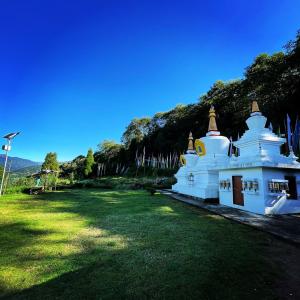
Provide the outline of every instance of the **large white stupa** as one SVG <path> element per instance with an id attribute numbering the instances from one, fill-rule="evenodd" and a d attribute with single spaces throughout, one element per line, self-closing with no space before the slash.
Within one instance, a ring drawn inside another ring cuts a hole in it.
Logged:
<path id="1" fill-rule="evenodd" d="M 225 136 L 221 136 L 216 124 L 216 114 L 213 106 L 210 108 L 209 115 L 209 124 L 206 136 L 195 140 L 195 147 L 194 147 L 192 134 L 190 133 L 187 153 L 182 157 L 183 166 L 178 171 L 175 176 L 177 180 L 176 184 L 172 186 L 172 190 L 179 193 L 195 196 L 204 199 L 217 199 L 219 187 L 218 184 L 218 170 L 223 166 L 227 165 L 229 159 L 228 155 L 229 141 Z"/>

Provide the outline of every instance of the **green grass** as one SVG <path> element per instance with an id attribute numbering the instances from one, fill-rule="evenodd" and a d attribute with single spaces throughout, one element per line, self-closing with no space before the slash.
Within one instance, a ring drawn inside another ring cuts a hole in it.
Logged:
<path id="1" fill-rule="evenodd" d="M 269 236 L 242 225 L 231 222 L 223 218 L 169 199 L 161 195 L 150 196 L 145 191 L 109 191 L 88 189 L 57 192 L 34 196 L 24 195 L 8 195 L 0 199 L 0 297 L 12 299 L 179 299 L 274 299 L 273 291 L 274 285 L 273 280 L 280 271 L 268 258 Z"/>

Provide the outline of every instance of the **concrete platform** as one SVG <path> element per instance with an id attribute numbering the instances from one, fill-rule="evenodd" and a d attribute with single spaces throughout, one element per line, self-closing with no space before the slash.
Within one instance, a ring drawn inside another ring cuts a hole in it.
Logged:
<path id="1" fill-rule="evenodd" d="M 300 246 L 300 215 L 283 215 L 269 216 L 252 213 L 233 208 L 218 204 L 212 204 L 206 203 L 202 200 L 191 197 L 173 192 L 172 190 L 159 190 L 157 191 L 173 199 L 207 210 L 211 212 L 222 216 L 226 218 L 243 224 L 248 225 L 254 228 L 271 234 L 275 236 L 297 245 Z"/>

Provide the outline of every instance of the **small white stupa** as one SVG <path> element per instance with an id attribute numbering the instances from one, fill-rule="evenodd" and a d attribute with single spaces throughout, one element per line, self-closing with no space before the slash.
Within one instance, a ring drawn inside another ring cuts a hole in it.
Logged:
<path id="1" fill-rule="evenodd" d="M 218 181 L 218 170 L 228 164 L 229 159 L 228 155 L 229 141 L 225 136 L 221 136 L 217 128 L 216 119 L 216 115 L 214 107 L 211 107 L 209 111 L 209 124 L 206 136 L 195 140 L 195 145 L 193 142 L 193 137 L 190 132 L 188 149 L 185 155 L 181 158 L 183 166 L 178 171 L 175 176 L 177 180 L 176 184 L 172 186 L 172 190 L 179 193 L 194 196 L 203 199 L 217 199 L 219 190 Z"/>

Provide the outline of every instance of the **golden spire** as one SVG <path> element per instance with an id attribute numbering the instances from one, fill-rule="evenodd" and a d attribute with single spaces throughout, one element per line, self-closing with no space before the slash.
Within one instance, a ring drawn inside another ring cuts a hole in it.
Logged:
<path id="1" fill-rule="evenodd" d="M 209 111 L 209 124 L 208 131 L 218 131 L 216 121 L 216 115 L 215 110 L 213 106 L 212 105 Z"/>
<path id="2" fill-rule="evenodd" d="M 188 146 L 188 150 L 193 151 L 194 151 L 193 136 L 191 131 L 189 134 L 189 136 L 188 141 L 189 139 Z"/>
<path id="3" fill-rule="evenodd" d="M 252 113 L 259 112 L 260 112 L 260 111 L 257 101 L 252 101 L 252 112 L 251 110 Z"/>

